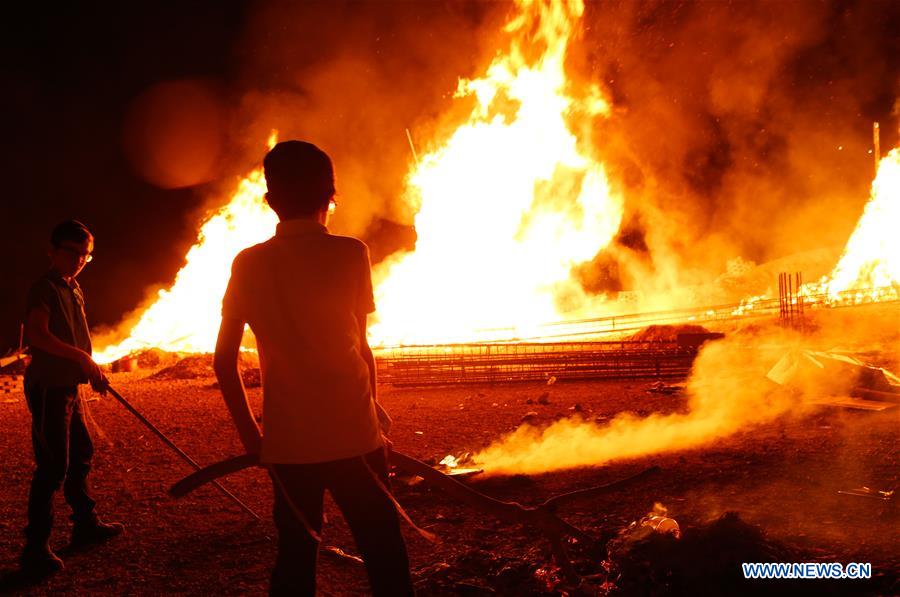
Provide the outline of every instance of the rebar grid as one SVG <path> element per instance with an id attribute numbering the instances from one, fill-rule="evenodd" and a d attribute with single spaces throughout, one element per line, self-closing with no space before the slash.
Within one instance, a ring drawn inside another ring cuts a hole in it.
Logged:
<path id="1" fill-rule="evenodd" d="M 380 380 L 395 385 L 427 385 L 461 383 L 491 383 L 558 379 L 637 378 L 671 378 L 687 376 L 696 353 L 696 347 L 685 347 L 676 342 L 639 342 L 620 341 L 612 342 L 465 344 L 401 347 L 376 350 Z"/>

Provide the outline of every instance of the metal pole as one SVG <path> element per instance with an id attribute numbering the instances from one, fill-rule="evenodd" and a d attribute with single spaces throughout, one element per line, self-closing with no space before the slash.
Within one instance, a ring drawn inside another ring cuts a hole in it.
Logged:
<path id="1" fill-rule="evenodd" d="M 107 383 L 106 390 L 142 423 L 193 468 L 198 471 L 203 468 L 182 450 L 146 418 L 132 405 Z M 216 481 L 212 484 L 243 510 L 258 520 L 262 520 L 260 516 L 227 489 Z"/>
<path id="2" fill-rule="evenodd" d="M 880 126 L 878 122 L 873 122 L 873 151 L 875 171 L 877 175 L 877 173 L 880 160 Z"/>
<path id="3" fill-rule="evenodd" d="M 416 163 L 417 167 L 419 166 L 419 161 L 417 153 L 411 135 L 410 131 L 407 127 L 405 130 L 409 145 Z"/>

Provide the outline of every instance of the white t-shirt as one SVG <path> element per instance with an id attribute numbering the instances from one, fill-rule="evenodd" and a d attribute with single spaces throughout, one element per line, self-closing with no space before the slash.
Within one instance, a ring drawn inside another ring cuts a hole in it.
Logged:
<path id="1" fill-rule="evenodd" d="M 379 448 L 382 441 L 371 392 L 368 366 L 362 357 L 357 315 L 372 313 L 374 304 L 367 245 L 354 238 L 330 235 L 325 227 L 312 220 L 298 219 L 279 222 L 274 238 L 240 252 L 233 262 L 232 273 L 223 301 L 222 316 L 247 321 L 256 338 L 260 359 L 263 394 L 263 437 L 261 458 L 264 463 L 314 463 L 358 456 Z"/>

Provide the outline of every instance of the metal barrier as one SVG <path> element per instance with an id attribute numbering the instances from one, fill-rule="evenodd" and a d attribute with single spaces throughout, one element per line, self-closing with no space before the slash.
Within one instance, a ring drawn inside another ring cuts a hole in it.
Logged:
<path id="1" fill-rule="evenodd" d="M 697 353 L 696 347 L 684 347 L 675 342 L 640 342 L 619 341 L 611 342 L 533 343 L 485 344 L 462 344 L 401 347 L 375 350 L 380 381 L 400 386 L 432 385 L 464 383 L 490 383 L 560 379 L 588 379 L 669 378 L 686 376 Z"/>

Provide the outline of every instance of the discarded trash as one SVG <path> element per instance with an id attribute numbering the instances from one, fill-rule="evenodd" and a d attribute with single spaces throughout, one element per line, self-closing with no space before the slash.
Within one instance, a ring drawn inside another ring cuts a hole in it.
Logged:
<path id="1" fill-rule="evenodd" d="M 438 464 L 437 468 L 446 474 L 452 476 L 467 476 L 483 472 L 483 469 L 477 468 L 460 466 L 471 461 L 471 453 L 467 452 L 456 458 L 451 453 L 443 458 Z"/>
<path id="2" fill-rule="evenodd" d="M 839 407 L 857 410 L 862 410 L 879 412 L 897 407 L 897 404 L 878 400 L 870 400 L 859 398 L 841 396 L 835 397 L 818 398 L 810 401 L 810 404 Z"/>
<path id="3" fill-rule="evenodd" d="M 358 556 L 350 554 L 346 552 L 340 548 L 336 546 L 329 545 L 324 548 L 326 552 L 328 552 L 340 558 L 351 561 L 361 564 L 365 564 L 362 558 Z"/>
<path id="4" fill-rule="evenodd" d="M 458 458 L 451 455 L 447 455 L 444 459 L 439 462 L 439 464 L 451 468 L 458 466 L 459 462 Z"/>
<path id="5" fill-rule="evenodd" d="M 667 384 L 661 381 L 659 381 L 650 385 L 647 391 L 654 393 L 668 394 L 669 395 L 678 393 L 684 389 L 684 384 Z"/>
<path id="6" fill-rule="evenodd" d="M 671 534 L 676 538 L 681 538 L 681 533 L 680 528 L 676 520 L 665 516 L 657 515 L 647 515 L 641 522 L 642 525 L 648 527 L 661 534 Z"/>
<path id="7" fill-rule="evenodd" d="M 883 501 L 888 501 L 892 499 L 895 490 L 887 491 L 875 490 L 865 486 L 862 487 L 848 490 L 838 490 L 839 494 L 882 500 Z"/>
<path id="8" fill-rule="evenodd" d="M 547 381 L 547 385 L 550 386 L 554 384 L 557 380 L 558 379 L 554 376 L 550 376 Z"/>

